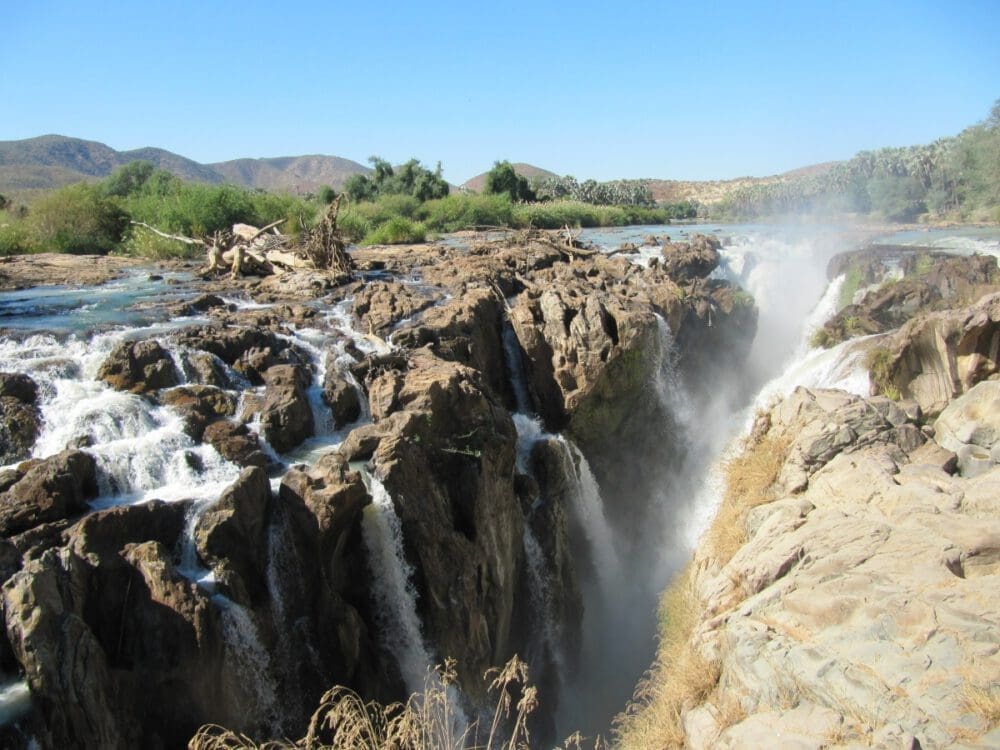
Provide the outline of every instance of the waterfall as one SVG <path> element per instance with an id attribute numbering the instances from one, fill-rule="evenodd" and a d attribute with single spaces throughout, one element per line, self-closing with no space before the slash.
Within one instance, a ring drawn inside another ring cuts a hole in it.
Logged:
<path id="1" fill-rule="evenodd" d="M 27 680 L 15 680 L 0 684 L 0 728 L 14 723 L 29 711 L 31 707 L 31 695 Z"/>
<path id="2" fill-rule="evenodd" d="M 255 702 L 246 709 L 266 715 L 266 725 L 273 734 L 278 735 L 281 731 L 280 722 L 281 712 L 274 678 L 272 674 L 270 656 L 260 639 L 258 627 L 252 616 L 245 608 L 220 594 L 215 594 L 211 601 L 219 607 L 227 654 L 234 663 L 242 684 L 252 691 Z"/>
<path id="3" fill-rule="evenodd" d="M 532 402 L 527 386 L 520 343 L 509 319 L 505 318 L 503 322 L 503 333 L 502 337 L 505 359 L 511 384 L 514 392 L 517 412 L 525 414 L 532 413 Z"/>
<path id="4" fill-rule="evenodd" d="M 423 638 L 417 608 L 417 594 L 412 582 L 413 571 L 404 554 L 402 526 L 389 493 L 379 479 L 370 473 L 365 473 L 365 480 L 372 498 L 372 504 L 365 509 L 362 524 L 363 537 L 374 579 L 373 591 L 376 602 L 376 621 L 381 633 L 382 642 L 395 658 L 408 691 L 412 693 L 421 691 L 432 662 Z"/>

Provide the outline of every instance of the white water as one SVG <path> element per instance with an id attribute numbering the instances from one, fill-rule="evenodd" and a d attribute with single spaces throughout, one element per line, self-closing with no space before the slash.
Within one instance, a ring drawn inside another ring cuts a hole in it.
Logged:
<path id="1" fill-rule="evenodd" d="M 16 680 L 0 685 L 0 727 L 12 724 L 29 711 L 31 704 L 30 690 L 26 680 Z"/>
<path id="2" fill-rule="evenodd" d="M 417 594 L 412 582 L 413 571 L 404 554 L 402 528 L 389 493 L 377 477 L 366 473 L 366 480 L 372 499 L 372 504 L 365 508 L 362 524 L 363 536 L 374 581 L 373 590 L 376 601 L 376 618 L 381 636 L 381 642 L 395 657 L 407 689 L 411 693 L 421 691 L 432 664 L 422 633 L 417 608 Z"/>
<path id="3" fill-rule="evenodd" d="M 267 718 L 267 724 L 274 734 L 278 734 L 281 714 L 275 680 L 273 676 L 270 656 L 260 639 L 258 628 L 250 613 L 242 606 L 217 593 L 212 599 L 220 610 L 228 660 L 235 662 L 237 672 L 241 678 L 243 686 L 251 688 L 255 702 L 245 708 Z"/>

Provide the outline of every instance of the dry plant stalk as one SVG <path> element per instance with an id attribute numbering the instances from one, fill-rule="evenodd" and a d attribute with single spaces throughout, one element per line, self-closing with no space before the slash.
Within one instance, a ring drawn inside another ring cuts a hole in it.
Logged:
<path id="1" fill-rule="evenodd" d="M 395 703 L 385 706 L 373 701 L 366 702 L 352 690 L 338 685 L 325 693 L 318 708 L 312 716 L 305 736 L 298 741 L 278 740 L 256 744 L 252 739 L 216 725 L 205 725 L 189 743 L 190 750 L 525 750 L 531 746 L 527 720 L 538 704 L 536 689 L 527 683 L 529 666 L 515 655 L 503 668 L 490 670 L 483 678 L 490 680 L 489 691 L 496 695 L 496 704 L 488 735 L 480 741 L 478 720 L 467 725 L 455 707 L 452 695 L 457 677 L 454 660 L 446 660 L 445 664 L 429 672 L 422 692 L 411 695 L 405 704 Z"/>

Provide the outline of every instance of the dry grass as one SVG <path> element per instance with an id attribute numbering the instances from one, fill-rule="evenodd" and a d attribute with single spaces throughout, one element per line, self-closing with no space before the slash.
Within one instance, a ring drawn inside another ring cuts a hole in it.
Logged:
<path id="1" fill-rule="evenodd" d="M 537 706 L 537 689 L 527 684 L 528 665 L 515 656 L 501 669 L 490 670 L 485 676 L 497 701 L 490 727 L 480 726 L 478 722 L 466 725 L 456 712 L 449 692 L 456 679 L 455 664 L 452 660 L 428 675 L 423 692 L 412 695 L 405 704 L 395 703 L 385 707 L 373 701 L 365 702 L 354 691 L 338 686 L 327 692 L 310 721 L 306 735 L 298 741 L 274 740 L 258 744 L 249 738 L 215 725 L 203 726 L 189 744 L 189 750 L 521 750 L 531 746 L 526 720 Z"/>
<path id="2" fill-rule="evenodd" d="M 962 695 L 962 705 L 964 709 L 980 718 L 985 724 L 985 731 L 989 731 L 1000 725 L 1000 686 L 994 685 L 983 687 L 968 685 L 963 688 Z"/>
<path id="3" fill-rule="evenodd" d="M 692 570 L 690 564 L 677 577 L 660 600 L 660 642 L 655 663 L 637 687 L 631 703 L 615 722 L 616 746 L 630 749 L 684 747 L 685 737 L 682 720 L 684 711 L 705 701 L 718 684 L 721 665 L 707 660 L 692 646 L 691 637 L 703 611 L 693 586 Z M 705 550 L 724 566 L 747 540 L 746 517 L 751 508 L 774 499 L 772 487 L 784 463 L 789 443 L 787 438 L 768 433 L 747 446 L 742 454 L 726 466 L 726 492 L 717 514 L 705 538 Z M 716 707 L 728 722 L 736 723 L 743 718 L 738 714 L 743 708 L 731 702 Z M 734 580 L 734 587 L 740 591 L 739 582 Z"/>
<path id="4" fill-rule="evenodd" d="M 682 722 L 683 711 L 704 701 L 716 686 L 720 673 L 718 663 L 708 661 L 695 649 L 691 648 L 690 637 L 699 616 L 697 597 L 692 588 L 690 565 L 677 578 L 662 597 L 660 607 L 661 634 L 656 662 L 640 683 L 626 712 L 615 720 L 616 746 L 624 748 L 683 748 L 685 737 Z"/>
<path id="5" fill-rule="evenodd" d="M 746 518 L 751 508 L 774 500 L 773 486 L 784 463 L 789 445 L 788 437 L 768 433 L 729 462 L 726 467 L 726 490 L 718 512 L 705 538 L 709 554 L 724 566 L 747 540 Z"/>

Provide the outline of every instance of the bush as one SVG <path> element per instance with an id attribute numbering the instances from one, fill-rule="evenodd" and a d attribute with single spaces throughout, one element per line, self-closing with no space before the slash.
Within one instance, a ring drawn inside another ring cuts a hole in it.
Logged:
<path id="1" fill-rule="evenodd" d="M 30 240 L 27 226 L 23 220 L 0 210 L 0 256 L 4 256 L 25 253 L 30 251 Z"/>
<path id="2" fill-rule="evenodd" d="M 426 238 L 426 227 L 420 222 L 415 223 L 403 217 L 394 217 L 379 226 L 366 236 L 362 244 L 368 245 L 417 243 L 424 242 Z"/>
<path id="3" fill-rule="evenodd" d="M 43 197 L 34 206 L 27 221 L 32 249 L 57 252 L 106 254 L 118 246 L 129 223 L 129 216 L 116 201 L 105 196 L 98 187 L 85 183 L 77 183 L 60 189 Z"/>

